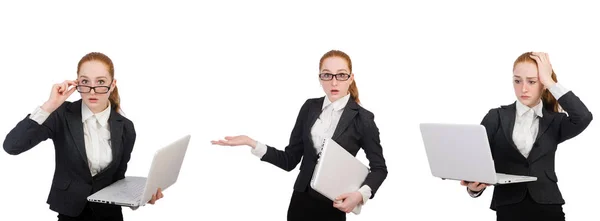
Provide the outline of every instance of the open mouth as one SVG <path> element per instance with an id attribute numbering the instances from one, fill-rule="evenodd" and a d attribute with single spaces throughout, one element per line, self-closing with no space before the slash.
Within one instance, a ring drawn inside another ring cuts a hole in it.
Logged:
<path id="1" fill-rule="evenodd" d="M 96 98 L 90 98 L 88 99 L 91 103 L 95 103 L 98 102 L 98 99 Z"/>
<path id="2" fill-rule="evenodd" d="M 333 89 L 329 91 L 333 94 L 335 94 L 339 93 L 339 90 L 335 89 Z"/>

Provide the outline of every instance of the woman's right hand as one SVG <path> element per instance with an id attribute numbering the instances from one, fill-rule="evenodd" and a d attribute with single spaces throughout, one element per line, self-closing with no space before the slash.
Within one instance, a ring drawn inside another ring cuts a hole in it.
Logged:
<path id="1" fill-rule="evenodd" d="M 481 183 L 477 182 L 471 182 L 461 181 L 461 185 L 463 186 L 467 186 L 470 191 L 475 192 L 479 192 L 486 188 L 488 186 L 490 186 L 490 184 Z"/>
<path id="2" fill-rule="evenodd" d="M 61 83 L 53 85 L 49 99 L 42 105 L 42 109 L 47 112 L 51 113 L 55 110 L 62 105 L 71 94 L 76 90 L 77 82 L 71 80 L 67 80 Z M 70 86 L 74 86 L 70 88 L 69 89 Z"/>
<path id="3" fill-rule="evenodd" d="M 251 138 L 245 135 L 240 135 L 238 136 L 227 136 L 222 140 L 212 141 L 210 142 L 214 145 L 229 146 L 234 146 L 247 145 L 253 148 L 253 150 L 256 146 L 257 142 Z"/>

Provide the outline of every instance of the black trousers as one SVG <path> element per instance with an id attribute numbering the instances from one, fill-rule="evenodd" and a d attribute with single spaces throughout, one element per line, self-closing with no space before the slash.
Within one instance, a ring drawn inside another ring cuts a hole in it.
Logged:
<path id="1" fill-rule="evenodd" d="M 565 221 L 565 215 L 562 208 L 562 205 L 554 204 L 540 204 L 534 201 L 527 192 L 525 199 L 519 203 L 497 207 L 496 210 L 497 217 L 497 221 L 561 221 Z"/>
<path id="2" fill-rule="evenodd" d="M 72 217 L 62 214 L 58 213 L 58 221 L 123 221 L 122 211 L 120 206 L 106 204 L 94 203 L 88 202 L 80 215 L 76 217 Z"/>
<path id="3" fill-rule="evenodd" d="M 315 191 L 309 187 L 307 192 L 302 192 L 294 191 L 292 195 L 288 210 L 287 220 L 290 221 L 346 221 L 346 213 L 334 207 L 333 206 L 333 202 Z"/>

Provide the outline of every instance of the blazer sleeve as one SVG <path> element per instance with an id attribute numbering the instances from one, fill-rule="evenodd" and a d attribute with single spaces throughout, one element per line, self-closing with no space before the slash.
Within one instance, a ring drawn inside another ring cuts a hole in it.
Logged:
<path id="1" fill-rule="evenodd" d="M 58 113 L 64 110 L 64 104 L 63 104 L 48 116 L 48 118 L 41 124 L 35 121 L 30 118 L 31 114 L 29 114 L 16 125 L 7 135 L 3 143 L 3 147 L 6 152 L 11 155 L 17 155 L 29 150 L 43 141 L 48 139 L 52 139 L 57 131 L 58 117 L 59 119 Z"/>
<path id="2" fill-rule="evenodd" d="M 380 136 L 379 130 L 374 120 L 374 115 L 371 113 L 369 113 L 364 122 L 363 133 L 363 137 L 361 140 L 361 145 L 365 153 L 366 157 L 369 161 L 370 172 L 363 183 L 363 185 L 368 185 L 371 189 L 371 193 L 370 199 L 374 198 L 375 194 L 387 176 L 388 172 L 381 144 L 380 143 Z"/>
<path id="3" fill-rule="evenodd" d="M 123 146 L 124 148 L 122 157 L 120 160 L 119 167 L 116 172 L 114 176 L 114 181 L 117 181 L 125 178 L 125 174 L 127 169 L 127 165 L 130 160 L 133 149 L 136 139 L 136 133 L 134 125 L 131 121 L 129 121 L 124 125 L 126 125 L 123 131 L 123 137 L 124 141 Z"/>
<path id="4" fill-rule="evenodd" d="M 592 114 L 587 108 L 583 102 L 571 91 L 570 91 L 565 94 L 558 99 L 559 104 L 569 115 L 562 117 L 560 124 L 560 130 L 558 142 L 561 143 L 578 135 L 586 129 L 593 119 Z"/>
<path id="5" fill-rule="evenodd" d="M 499 128 L 500 123 L 499 120 L 499 114 L 497 109 L 490 109 L 486 115 L 485 115 L 480 124 L 484 126 L 486 131 L 486 133 L 490 147 L 492 147 L 494 143 L 494 138 L 493 140 L 494 135 Z"/>
<path id="6" fill-rule="evenodd" d="M 494 143 L 494 139 L 493 138 L 495 133 L 499 128 L 500 123 L 499 121 L 499 117 L 498 110 L 496 109 L 491 109 L 487 113 L 482 120 L 480 124 L 484 126 L 486 131 L 486 133 L 490 147 L 491 148 L 492 148 Z M 467 186 L 467 191 L 471 197 L 476 198 L 480 196 L 485 190 L 486 188 L 482 189 L 481 191 L 477 192 L 470 191 Z"/>
<path id="7" fill-rule="evenodd" d="M 304 122 L 307 117 L 309 99 L 303 105 L 299 113 L 294 127 L 291 133 L 288 146 L 283 151 L 267 145 L 267 151 L 261 159 L 263 161 L 268 162 L 284 170 L 289 171 L 293 170 L 299 163 L 302 157 L 304 152 L 303 137 L 303 128 Z"/>

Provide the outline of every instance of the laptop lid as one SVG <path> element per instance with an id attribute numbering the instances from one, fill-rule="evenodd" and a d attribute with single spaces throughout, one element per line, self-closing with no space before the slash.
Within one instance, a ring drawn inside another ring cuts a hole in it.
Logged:
<path id="1" fill-rule="evenodd" d="M 335 202 L 335 198 L 345 193 L 357 191 L 361 186 L 369 172 L 369 168 L 348 152 L 341 146 L 331 139 L 326 139 L 322 150 L 314 171 L 312 179 L 310 184 L 313 189 L 331 200 Z"/>
<path id="2" fill-rule="evenodd" d="M 472 181 L 494 184 L 497 182 L 496 172 L 485 128 L 483 125 L 475 124 L 454 124 L 432 123 L 421 123 L 420 128 L 425 149 L 432 175 L 444 179 Z"/>
<path id="3" fill-rule="evenodd" d="M 155 194 L 158 188 L 164 191 L 165 190 L 177 181 L 184 158 L 187 150 L 191 135 L 187 135 L 156 151 L 146 181 L 146 185 L 144 189 L 143 197 L 141 197 L 140 205 L 144 205 L 152 198 L 152 194 Z"/>

